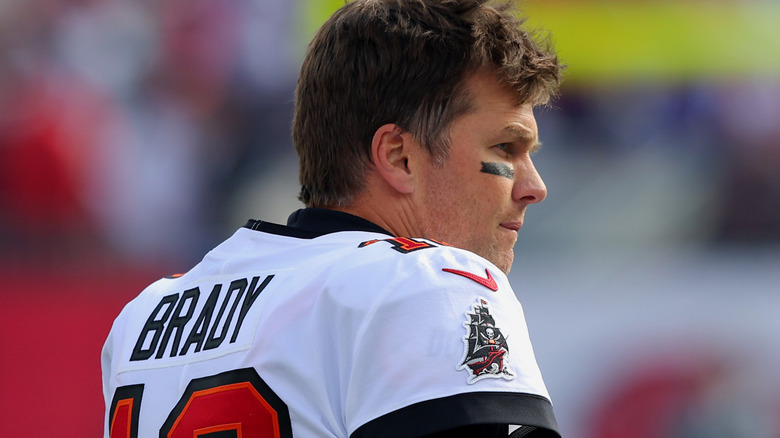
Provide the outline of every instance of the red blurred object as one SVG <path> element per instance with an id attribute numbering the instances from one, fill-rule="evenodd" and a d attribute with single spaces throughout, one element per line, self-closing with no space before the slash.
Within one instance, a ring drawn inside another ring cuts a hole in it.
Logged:
<path id="1" fill-rule="evenodd" d="M 83 200 L 83 192 L 89 183 L 94 149 L 99 146 L 100 132 L 112 108 L 111 102 L 87 84 L 67 76 L 45 71 L 19 79 L 2 103 L 3 112 L 0 116 L 0 200 L 3 204 L 1 219 L 19 232 L 26 234 L 46 233 L 45 228 L 55 225 L 61 234 L 72 230 L 89 230 L 91 221 Z"/>
<path id="2" fill-rule="evenodd" d="M 37 271 L 31 268 L 15 269 L 0 268 L 0 353 L 0 419 L 5 437 L 52 436 L 67 438 L 102 437 L 104 408 L 101 383 L 100 356 L 103 343 L 113 321 L 123 306 L 156 277 L 148 272 L 129 270 L 119 272 L 91 271 L 85 267 L 70 271 Z"/>

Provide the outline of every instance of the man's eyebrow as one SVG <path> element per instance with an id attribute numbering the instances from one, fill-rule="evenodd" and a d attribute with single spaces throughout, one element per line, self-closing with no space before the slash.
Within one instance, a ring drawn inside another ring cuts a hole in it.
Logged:
<path id="1" fill-rule="evenodd" d="M 512 124 L 504 128 L 502 131 L 505 135 L 509 136 L 517 141 L 526 142 L 529 146 L 528 150 L 531 155 L 541 150 L 542 144 L 531 130 L 521 125 Z"/>

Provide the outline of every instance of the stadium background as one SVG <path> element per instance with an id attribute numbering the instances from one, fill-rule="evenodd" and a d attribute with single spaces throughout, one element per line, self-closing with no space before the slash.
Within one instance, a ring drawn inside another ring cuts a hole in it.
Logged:
<path id="1" fill-rule="evenodd" d="M 529 211 L 511 277 L 525 308 L 538 357 L 566 438 L 659 438 L 780 437 L 780 269 L 780 26 L 780 2 L 772 0 L 587 1 L 529 0 L 525 6 L 533 24 L 551 31 L 560 54 L 569 67 L 561 97 L 537 115 L 545 147 L 536 162 L 549 187 L 549 199 Z M 162 275 L 184 270 L 251 216 L 280 222 L 296 204 L 295 162 L 288 136 L 293 86 L 306 40 L 340 1 L 238 0 L 4 0 L 0 5 L 0 422 L 4 436 L 100 436 L 102 428 L 99 352 L 114 315 L 144 286 Z"/>

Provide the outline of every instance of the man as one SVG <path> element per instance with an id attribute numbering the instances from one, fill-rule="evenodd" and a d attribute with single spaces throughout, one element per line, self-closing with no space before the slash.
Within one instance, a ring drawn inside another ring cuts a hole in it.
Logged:
<path id="1" fill-rule="evenodd" d="M 104 392 L 107 404 L 106 436 L 376 437 L 459 436 L 490 437 L 559 437 L 552 407 L 533 354 L 522 310 L 505 276 L 513 261 L 513 248 L 528 206 L 543 200 L 547 191 L 530 158 L 540 144 L 532 107 L 546 102 L 561 80 L 558 59 L 522 31 L 512 9 L 491 7 L 478 0 L 354 0 L 335 13 L 314 37 L 303 63 L 297 92 L 293 136 L 300 160 L 301 200 L 309 207 L 292 214 L 286 226 L 252 220 L 186 274 L 154 283 L 124 309 L 115 322 L 103 351 Z"/>

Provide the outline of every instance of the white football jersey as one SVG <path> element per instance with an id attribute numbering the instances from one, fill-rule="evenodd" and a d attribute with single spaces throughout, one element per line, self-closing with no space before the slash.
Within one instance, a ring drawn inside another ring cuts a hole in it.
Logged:
<path id="1" fill-rule="evenodd" d="M 105 438 L 146 437 L 415 437 L 464 426 L 484 424 L 516 425 L 528 436 L 559 437 L 552 406 L 533 353 L 522 308 L 504 274 L 490 262 L 469 252 L 426 239 L 394 237 L 375 225 L 354 216 L 328 210 L 304 209 L 292 215 L 289 227 L 253 220 L 216 248 L 186 274 L 157 280 L 126 306 L 115 321 L 102 352 L 103 388 L 106 405 Z"/>

